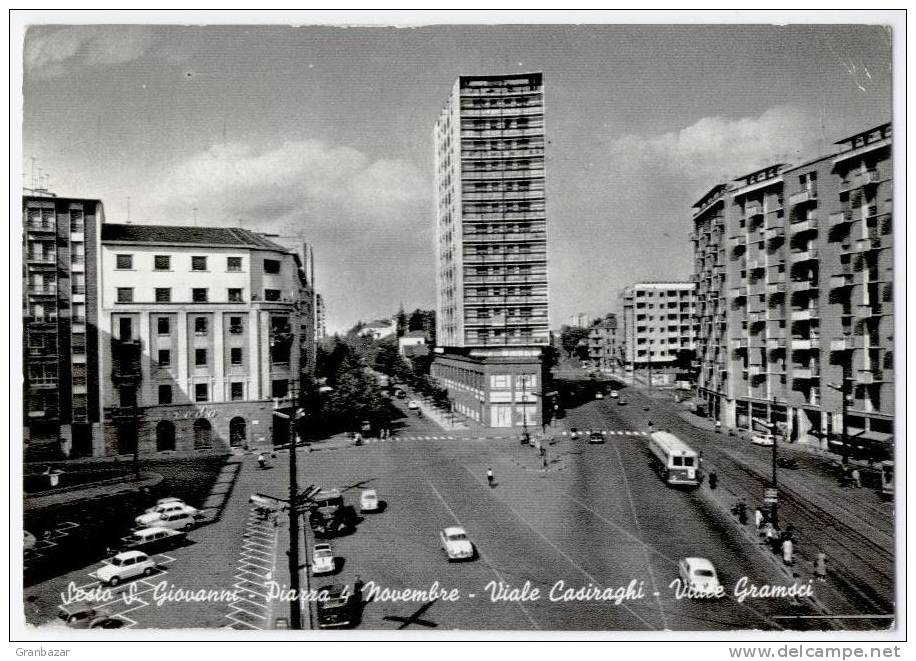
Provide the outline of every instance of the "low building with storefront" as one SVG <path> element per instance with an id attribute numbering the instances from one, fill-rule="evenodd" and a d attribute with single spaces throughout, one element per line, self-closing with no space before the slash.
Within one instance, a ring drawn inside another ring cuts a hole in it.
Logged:
<path id="1" fill-rule="evenodd" d="M 313 329 L 314 291 L 299 251 L 284 247 L 262 234 L 235 228 L 157 226 L 104 224 L 101 231 L 99 349 L 102 378 L 101 398 L 104 426 L 93 453 L 98 456 L 140 453 L 259 447 L 287 441 L 286 424 L 273 425 L 273 409 L 288 396 L 313 354 L 314 335 L 301 329 Z"/>

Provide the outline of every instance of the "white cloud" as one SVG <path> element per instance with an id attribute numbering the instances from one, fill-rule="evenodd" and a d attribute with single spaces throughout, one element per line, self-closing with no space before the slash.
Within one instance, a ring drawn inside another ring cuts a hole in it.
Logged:
<path id="1" fill-rule="evenodd" d="M 143 26 L 117 25 L 71 26 L 50 29 L 43 26 L 30 28 L 26 35 L 24 47 L 24 60 L 26 72 L 45 77 L 61 75 L 65 73 L 69 64 L 79 62 L 89 66 L 104 66 L 130 62 L 144 55 L 155 45 L 157 38 L 152 28 Z"/>
<path id="2" fill-rule="evenodd" d="M 797 106 L 782 105 L 769 108 L 758 117 L 731 119 L 718 116 L 703 118 L 680 131 L 651 136 L 626 135 L 612 143 L 612 150 L 622 167 L 643 170 L 649 165 L 654 176 L 664 173 L 674 175 L 681 179 L 708 181 L 711 186 L 724 176 L 732 178 L 777 161 L 796 162 L 810 152 L 820 134 L 817 118 L 814 114 Z"/>

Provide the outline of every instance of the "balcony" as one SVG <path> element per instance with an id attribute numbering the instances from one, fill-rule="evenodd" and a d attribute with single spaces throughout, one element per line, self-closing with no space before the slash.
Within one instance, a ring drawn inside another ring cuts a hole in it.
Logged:
<path id="1" fill-rule="evenodd" d="M 837 289 L 854 286 L 854 282 L 853 275 L 850 273 L 841 273 L 830 276 L 829 284 L 831 289 Z"/>
<path id="2" fill-rule="evenodd" d="M 845 336 L 841 338 L 832 339 L 830 343 L 830 352 L 843 352 L 855 350 L 854 339 L 850 336 Z"/>
<path id="3" fill-rule="evenodd" d="M 41 376 L 43 377 L 29 378 L 28 383 L 29 388 L 34 389 L 57 389 L 59 382 L 57 376 Z"/>
<path id="4" fill-rule="evenodd" d="M 543 178 L 545 174 L 545 169 L 509 169 L 491 170 L 469 169 L 467 168 L 462 170 L 462 178 L 464 181 L 485 180 L 497 180 L 527 178 Z"/>
<path id="5" fill-rule="evenodd" d="M 818 318 L 818 312 L 817 308 L 807 308 L 799 310 L 792 310 L 789 318 L 793 321 L 809 321 Z"/>
<path id="6" fill-rule="evenodd" d="M 57 288 L 56 283 L 48 283 L 46 284 L 32 284 L 28 285 L 28 292 L 30 296 L 56 296 L 57 292 Z"/>
<path id="7" fill-rule="evenodd" d="M 748 365 L 745 370 L 748 376 L 748 377 L 755 378 L 763 376 L 765 373 L 763 367 L 760 365 Z"/>
<path id="8" fill-rule="evenodd" d="M 740 350 L 744 350 L 748 349 L 749 344 L 749 340 L 746 338 L 735 338 L 730 340 L 730 345 L 731 349 L 736 351 Z"/>
<path id="9" fill-rule="evenodd" d="M 781 350 L 785 348 L 785 337 L 779 337 L 769 336 L 766 341 L 766 348 L 770 351 L 774 351 Z"/>
<path id="10" fill-rule="evenodd" d="M 475 254 L 463 255 L 464 262 L 469 264 L 476 263 L 488 263 L 492 264 L 508 262 L 534 262 L 545 261 L 547 257 L 545 252 L 519 252 L 515 253 L 495 253 Z"/>
<path id="11" fill-rule="evenodd" d="M 461 140 L 476 139 L 526 138 L 538 137 L 542 137 L 545 131 L 543 126 L 533 126 L 526 128 L 490 129 L 461 128 Z"/>
<path id="12" fill-rule="evenodd" d="M 811 365 L 807 366 L 793 366 L 792 371 L 792 375 L 794 380 L 810 380 L 818 378 L 820 375 L 820 371 L 818 365 Z"/>
<path id="13" fill-rule="evenodd" d="M 744 236 L 738 236 L 734 237 L 730 237 L 729 244 L 732 249 L 742 248 L 747 246 L 747 238 Z"/>
<path id="14" fill-rule="evenodd" d="M 508 230 L 505 232 L 465 232 L 463 238 L 466 243 L 500 244 L 506 242 L 534 242 L 539 241 L 544 242 L 547 238 L 546 232 L 542 231 L 529 231 L 525 232 Z"/>
<path id="15" fill-rule="evenodd" d="M 819 339 L 816 337 L 811 337 L 807 338 L 793 338 L 791 341 L 791 349 L 794 351 L 804 351 L 817 350 L 819 347 Z"/>
<path id="16" fill-rule="evenodd" d="M 537 115 L 543 113 L 543 108 L 540 104 L 532 105 L 521 105 L 514 105 L 484 108 L 471 105 L 462 107 L 460 112 L 462 117 L 499 117 L 508 116 Z"/>
<path id="17" fill-rule="evenodd" d="M 35 265 L 56 265 L 57 261 L 56 253 L 34 253 L 27 255 L 26 260 L 28 264 Z"/>
<path id="18" fill-rule="evenodd" d="M 828 216 L 828 223 L 831 227 L 835 227 L 839 225 L 851 222 L 852 218 L 852 213 L 848 211 L 839 212 L 833 213 Z"/>
<path id="19" fill-rule="evenodd" d="M 745 216 L 748 218 L 752 218 L 758 216 L 763 215 L 763 211 L 762 207 L 758 204 L 753 204 L 745 207 Z"/>
<path id="20" fill-rule="evenodd" d="M 733 287 L 729 292 L 731 297 L 737 299 L 746 297 L 746 287 Z"/>
<path id="21" fill-rule="evenodd" d="M 806 232 L 813 232 L 818 230 L 818 223 L 816 218 L 809 218 L 790 224 L 790 230 L 792 234 L 798 234 Z"/>
<path id="22" fill-rule="evenodd" d="M 766 285 L 766 291 L 769 296 L 775 296 L 785 294 L 786 290 L 786 285 L 783 281 L 778 283 L 771 283 Z"/>
<path id="23" fill-rule="evenodd" d="M 485 201 L 520 200 L 542 199 L 546 196 L 544 189 L 528 189 L 526 190 L 512 190 L 481 192 L 466 191 L 462 193 L 462 198 L 464 202 Z"/>
<path id="24" fill-rule="evenodd" d="M 794 194 L 789 197 L 789 205 L 794 206 L 805 203 L 816 201 L 817 197 L 817 192 L 816 188 L 811 188 Z"/>
<path id="25" fill-rule="evenodd" d="M 40 234 L 56 234 L 56 227 L 54 223 L 31 222 L 26 225 L 26 232 Z"/>
<path id="26" fill-rule="evenodd" d="M 809 248 L 805 250 L 797 252 L 792 252 L 790 255 L 790 260 L 794 263 L 799 263 L 807 261 L 814 261 L 819 259 L 817 248 Z"/>
<path id="27" fill-rule="evenodd" d="M 868 385 L 882 382 L 884 379 L 883 371 L 879 369 L 860 369 L 856 371 L 855 381 L 861 384 Z"/>
<path id="28" fill-rule="evenodd" d="M 815 280 L 796 280 L 792 282 L 792 286 L 793 292 L 810 292 L 818 290 L 818 282 Z"/>
<path id="29" fill-rule="evenodd" d="M 879 250 L 881 247 L 881 240 L 877 236 L 872 238 L 867 238 L 857 239 L 854 243 L 854 252 L 862 253 L 874 250 Z"/>

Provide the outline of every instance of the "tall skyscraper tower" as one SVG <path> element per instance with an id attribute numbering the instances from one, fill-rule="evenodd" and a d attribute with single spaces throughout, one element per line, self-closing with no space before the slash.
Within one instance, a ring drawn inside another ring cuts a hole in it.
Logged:
<path id="1" fill-rule="evenodd" d="M 541 352 L 549 342 L 545 182 L 544 87 L 542 73 L 459 77 L 435 125 L 437 225 L 437 343 L 441 349 L 432 373 L 449 389 L 457 411 L 488 426 L 526 426 L 540 417 Z"/>

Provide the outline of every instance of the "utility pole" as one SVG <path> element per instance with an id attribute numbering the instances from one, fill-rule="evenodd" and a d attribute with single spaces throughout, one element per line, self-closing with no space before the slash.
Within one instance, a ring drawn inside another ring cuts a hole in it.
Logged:
<path id="1" fill-rule="evenodd" d="M 848 415 L 849 393 L 848 395 L 849 385 L 851 380 L 844 375 L 841 384 L 841 390 L 842 402 L 841 415 L 842 435 L 841 439 L 843 444 L 843 464 L 848 466 L 850 455 L 850 448 L 848 430 Z"/>
<path id="2" fill-rule="evenodd" d="M 770 419 L 770 431 L 772 442 L 772 472 L 771 487 L 774 491 L 774 494 L 778 493 L 777 466 L 777 440 L 775 418 L 775 414 L 776 398 L 774 397 L 772 401 Z M 778 528 L 778 510 L 777 495 L 771 504 L 771 520 L 774 528 Z"/>

